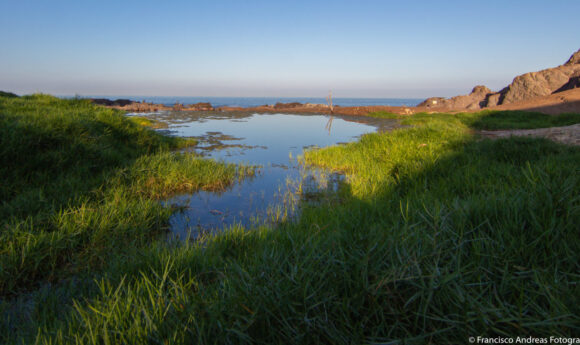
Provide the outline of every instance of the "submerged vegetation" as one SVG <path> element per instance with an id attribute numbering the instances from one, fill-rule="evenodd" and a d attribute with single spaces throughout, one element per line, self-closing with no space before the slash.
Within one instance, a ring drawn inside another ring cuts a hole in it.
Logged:
<path id="1" fill-rule="evenodd" d="M 218 189 L 252 171 L 168 151 L 185 143 L 173 138 L 161 137 L 110 110 L 95 107 L 78 100 L 62 101 L 44 95 L 25 98 L 0 98 L 0 110 L 2 198 L 0 278 L 0 342 L 51 344 L 168 343 L 305 343 L 467 343 L 469 336 L 571 336 L 580 333 L 580 241 L 577 234 L 580 221 L 580 149 L 540 139 L 518 138 L 480 141 L 471 129 L 510 126 L 508 117 L 523 118 L 522 114 L 481 113 L 470 115 L 421 114 L 405 118 L 404 123 L 413 127 L 363 136 L 358 142 L 304 153 L 303 162 L 346 173 L 349 179 L 328 203 L 305 204 L 298 221 L 250 230 L 237 228 L 193 242 L 167 243 L 152 235 L 161 231 L 170 212 L 156 201 L 176 190 Z M 560 120 L 542 119 L 556 126 Z M 579 122 L 577 115 L 569 115 L 570 121 Z"/>

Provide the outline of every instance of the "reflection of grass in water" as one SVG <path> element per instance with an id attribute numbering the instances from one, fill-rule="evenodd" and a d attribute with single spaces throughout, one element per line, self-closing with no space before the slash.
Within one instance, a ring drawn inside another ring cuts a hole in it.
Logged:
<path id="1" fill-rule="evenodd" d="M 300 208 L 306 206 L 310 207 L 326 204 L 331 204 L 340 200 L 339 196 L 341 188 L 344 186 L 344 177 L 340 174 L 305 167 L 304 165 L 300 165 L 300 177 L 295 179 L 287 177 L 285 186 L 279 186 L 277 195 L 279 199 L 273 206 L 268 207 L 266 221 L 261 224 L 273 225 L 296 220 L 300 215 Z"/>

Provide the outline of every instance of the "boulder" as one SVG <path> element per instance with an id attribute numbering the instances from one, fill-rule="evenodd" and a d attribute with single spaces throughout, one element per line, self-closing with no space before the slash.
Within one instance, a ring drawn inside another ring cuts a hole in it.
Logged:
<path id="1" fill-rule="evenodd" d="M 432 97 L 425 100 L 417 105 L 419 107 L 438 107 L 443 105 L 446 100 L 446 98 L 442 97 Z"/>
<path id="2" fill-rule="evenodd" d="M 274 105 L 274 109 L 284 109 L 301 107 L 302 105 L 303 104 L 298 102 L 286 103 L 281 103 L 279 102 Z"/>
<path id="3" fill-rule="evenodd" d="M 516 77 L 510 85 L 504 90 L 501 104 L 506 104 L 525 100 L 540 96 L 546 96 L 551 94 L 555 91 L 559 89 L 568 82 L 573 71 L 568 68 L 562 68 L 558 67 L 535 72 L 528 73 Z"/>
<path id="4" fill-rule="evenodd" d="M 486 95 L 492 92 L 490 89 L 483 85 L 477 85 L 479 86 L 475 86 L 472 90 L 471 95 L 476 94 L 481 94 Z"/>
<path id="5" fill-rule="evenodd" d="M 501 93 L 499 92 L 495 92 L 497 93 L 491 93 L 487 95 L 483 105 L 481 106 L 484 107 L 489 107 L 498 105 L 500 102 Z"/>
<path id="6" fill-rule="evenodd" d="M 100 98 L 90 98 L 91 102 L 95 104 L 107 106 L 119 106 L 121 107 L 133 104 L 135 102 L 131 100 L 126 99 L 108 100 L 110 99 Z"/>
<path id="7" fill-rule="evenodd" d="M 93 103 L 98 105 L 111 106 L 113 105 L 113 101 L 109 100 L 110 99 L 98 98 L 92 98 L 89 100 Z"/>
<path id="8" fill-rule="evenodd" d="M 577 88 L 580 88 L 580 75 L 575 75 L 569 79 L 569 81 L 560 88 L 557 90 L 553 92 L 556 93 L 560 92 Z"/>
<path id="9" fill-rule="evenodd" d="M 478 85 L 472 89 L 471 94 L 456 96 L 449 99 L 438 97 L 429 98 L 419 104 L 418 106 L 423 106 L 433 108 L 444 108 L 453 110 L 456 109 L 468 109 L 473 110 L 480 109 L 485 102 L 486 96 L 492 92 L 490 89 L 482 85 Z"/>
<path id="10" fill-rule="evenodd" d="M 127 99 L 118 99 L 114 101 L 113 100 L 113 105 L 120 106 L 122 107 L 123 106 L 129 105 L 135 103 L 134 101 Z"/>
<path id="11" fill-rule="evenodd" d="M 200 102 L 198 103 L 189 105 L 186 110 L 203 111 L 211 111 L 215 110 L 211 103 L 207 102 Z"/>

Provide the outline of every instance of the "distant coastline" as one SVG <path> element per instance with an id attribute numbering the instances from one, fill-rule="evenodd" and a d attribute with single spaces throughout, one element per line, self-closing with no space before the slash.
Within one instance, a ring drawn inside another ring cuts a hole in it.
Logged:
<path id="1" fill-rule="evenodd" d="M 314 97 L 189 97 L 167 96 L 122 96 L 96 95 L 84 96 L 83 94 L 82 98 L 125 99 L 131 100 L 137 102 L 142 102 L 162 105 L 170 107 L 176 104 L 186 104 L 209 103 L 215 108 L 228 107 L 252 108 L 267 105 L 274 105 L 278 103 L 324 104 L 326 104 L 326 99 L 322 97 L 318 98 Z M 355 98 L 339 97 L 332 100 L 334 105 L 344 107 L 369 106 L 404 106 L 411 107 L 415 106 L 424 100 L 424 98 Z M 76 96 L 63 96 L 60 98 L 73 98 Z"/>

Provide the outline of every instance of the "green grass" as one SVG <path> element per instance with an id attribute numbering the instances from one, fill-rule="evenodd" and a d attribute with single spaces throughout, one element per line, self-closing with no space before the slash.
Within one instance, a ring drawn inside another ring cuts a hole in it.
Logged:
<path id="1" fill-rule="evenodd" d="M 169 124 L 159 121 L 153 120 L 149 118 L 142 116 L 131 116 L 130 119 L 136 123 L 142 126 L 148 127 L 156 129 L 163 128 L 167 128 Z"/>
<path id="2" fill-rule="evenodd" d="M 44 94 L 17 98 L 0 97 L 0 194 L 2 202 L 0 209 L 0 296 L 15 296 L 48 282 L 55 282 L 83 271 L 98 269 L 107 262 L 108 256 L 114 252 L 123 252 L 126 247 L 139 246 L 149 242 L 163 231 L 171 210 L 162 207 L 159 201 L 175 193 L 202 190 L 219 190 L 250 173 L 251 169 L 204 160 L 189 154 L 171 153 L 172 150 L 194 143 L 190 140 L 162 136 L 136 123 L 118 111 L 97 107 L 84 100 L 60 100 Z"/>
<path id="3" fill-rule="evenodd" d="M 422 114 L 405 120 L 415 126 L 386 133 L 365 135 L 355 143 L 305 153 L 304 162 L 348 173 L 348 181 L 330 203 L 304 204 L 299 221 L 274 228 L 234 229 L 190 243 L 170 244 L 160 241 L 134 239 L 144 235 L 138 222 L 146 216 L 133 211 L 145 208 L 116 200 L 149 200 L 163 196 L 166 167 L 174 155 L 162 155 L 154 161 L 137 159 L 97 192 L 100 204 L 75 205 L 74 211 L 58 213 L 64 228 L 56 233 L 72 234 L 83 225 L 93 228 L 103 221 L 92 214 L 104 212 L 120 228 L 99 231 L 91 237 L 104 252 L 86 249 L 78 263 L 97 262 L 98 272 L 73 270 L 77 272 L 6 300 L 1 307 L 0 342 L 51 344 L 183 344 L 232 343 L 237 344 L 318 343 L 464 344 L 470 336 L 574 336 L 580 332 L 580 243 L 577 226 L 580 222 L 580 150 L 539 139 L 514 138 L 492 141 L 473 138 L 470 120 L 458 115 Z M 139 178 L 141 169 L 151 168 L 147 178 Z M 173 182 L 178 188 L 190 188 Z"/>
<path id="4" fill-rule="evenodd" d="M 421 119 L 429 119 L 435 117 L 442 119 L 446 119 L 451 118 L 456 119 L 473 129 L 480 130 L 521 129 L 530 129 L 573 125 L 580 122 L 580 114 L 575 114 L 571 113 L 556 115 L 549 115 L 537 112 L 519 111 L 495 111 L 485 110 L 477 113 L 461 113 L 455 114 L 439 113 L 435 114 L 419 113 L 412 115 L 400 115 L 381 111 L 368 114 L 368 116 L 392 119 L 402 119 L 404 123 L 416 123 L 421 121 Z"/>

